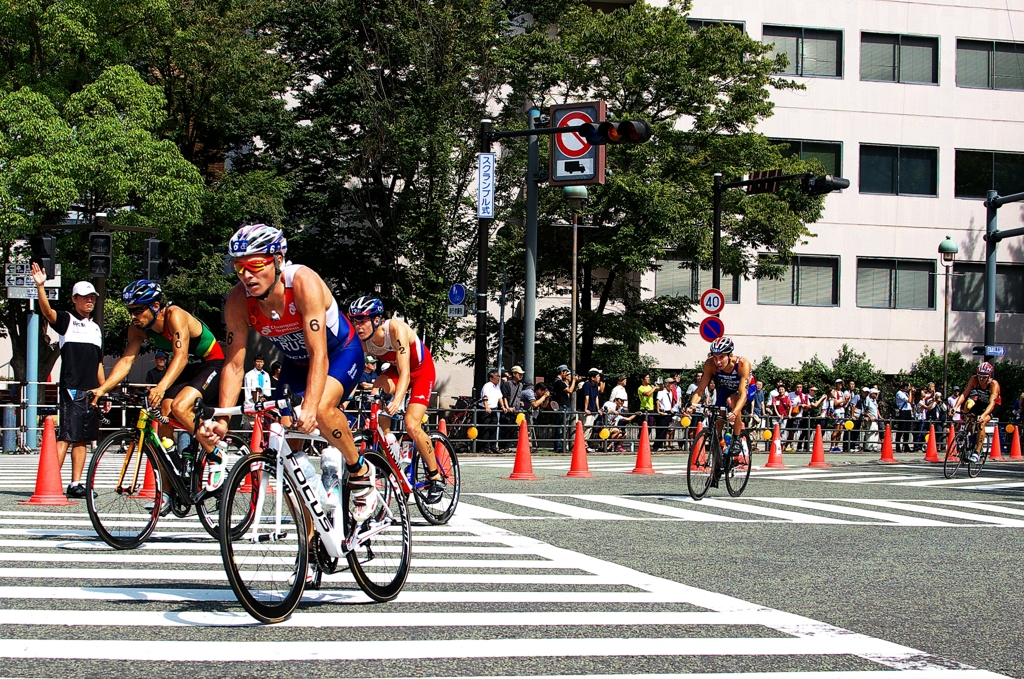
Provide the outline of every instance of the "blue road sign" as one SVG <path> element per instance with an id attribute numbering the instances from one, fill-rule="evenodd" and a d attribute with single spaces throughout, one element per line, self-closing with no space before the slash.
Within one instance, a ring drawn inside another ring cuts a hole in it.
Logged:
<path id="1" fill-rule="evenodd" d="M 465 301 L 466 295 L 466 288 L 461 284 L 453 284 L 448 291 L 448 299 L 451 305 L 461 305 Z"/>
<path id="2" fill-rule="evenodd" d="M 702 321 L 699 329 L 701 337 L 707 342 L 711 342 L 724 335 L 724 323 L 718 316 L 709 316 Z"/>
<path id="3" fill-rule="evenodd" d="M 986 345 L 985 350 L 985 355 L 992 356 L 1000 356 L 1000 357 L 1005 355 L 1005 346 L 991 345 Z"/>

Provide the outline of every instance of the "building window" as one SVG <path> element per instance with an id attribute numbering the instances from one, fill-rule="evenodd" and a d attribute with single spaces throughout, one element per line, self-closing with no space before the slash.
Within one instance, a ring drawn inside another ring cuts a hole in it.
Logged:
<path id="1" fill-rule="evenodd" d="M 966 311 L 977 312 L 984 311 L 984 277 L 985 265 L 981 263 L 954 263 L 953 271 L 951 308 L 955 311 Z M 998 263 L 996 274 L 996 311 L 1000 313 L 1024 313 L 1024 265 Z"/>
<path id="2" fill-rule="evenodd" d="M 789 63 L 784 74 L 809 77 L 842 77 L 842 31 L 772 26 L 764 26 L 762 41 L 765 45 L 774 43 L 773 56 L 783 52 L 787 55 Z"/>
<path id="3" fill-rule="evenodd" d="M 691 262 L 676 260 L 658 260 L 657 264 L 661 267 L 656 271 L 655 280 L 655 296 L 686 296 L 693 300 L 698 300 L 701 293 L 712 287 L 712 271 L 702 269 L 694 269 Z M 722 278 L 722 291 L 726 299 L 726 303 L 739 303 L 740 280 L 739 276 L 726 276 Z"/>
<path id="4" fill-rule="evenodd" d="M 1024 43 L 969 40 L 957 40 L 957 87 L 1009 90 L 1024 90 Z"/>
<path id="5" fill-rule="evenodd" d="M 733 22 L 709 19 L 688 19 L 687 24 L 695 31 L 705 27 L 722 25 L 732 27 L 739 31 L 741 33 L 745 32 L 744 22 Z"/>
<path id="6" fill-rule="evenodd" d="M 994 189 L 1003 196 L 1024 191 L 1024 154 L 963 150 L 957 149 L 955 159 L 955 198 L 986 198 L 989 190 Z"/>
<path id="7" fill-rule="evenodd" d="M 938 150 L 925 148 L 860 145 L 860 193 L 899 195 L 937 196 Z"/>
<path id="8" fill-rule="evenodd" d="M 938 84 L 938 38 L 872 33 L 862 33 L 861 54 L 861 80 L 933 84 Z"/>
<path id="9" fill-rule="evenodd" d="M 758 279 L 758 304 L 767 305 L 823 306 L 839 306 L 839 258 L 834 256 L 816 256 L 794 255 L 783 277 L 779 280 L 765 279 Z M 772 255 L 761 255 L 767 257 Z"/>
<path id="10" fill-rule="evenodd" d="M 857 306 L 869 308 L 910 309 L 935 309 L 935 260 L 917 260 L 870 258 L 859 258 L 857 266 Z"/>
<path id="11" fill-rule="evenodd" d="M 794 140 L 772 139 L 771 142 L 780 146 L 779 150 L 783 157 L 789 158 L 795 156 L 805 161 L 816 160 L 820 162 L 824 168 L 826 174 L 830 174 L 834 176 L 842 176 L 842 168 L 841 164 L 842 146 L 841 142 L 829 142 Z"/>

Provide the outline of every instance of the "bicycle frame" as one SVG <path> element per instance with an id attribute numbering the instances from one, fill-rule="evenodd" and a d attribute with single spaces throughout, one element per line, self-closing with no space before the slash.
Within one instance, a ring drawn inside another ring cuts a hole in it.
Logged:
<path id="1" fill-rule="evenodd" d="M 408 496 L 412 491 L 412 466 L 408 467 L 407 473 L 401 469 L 402 461 L 394 458 L 386 440 L 386 436 L 379 422 L 380 402 L 375 399 L 371 404 L 369 416 L 364 430 L 371 432 L 374 444 L 385 453 L 384 457 L 388 460 L 389 465 L 400 480 L 402 492 Z"/>

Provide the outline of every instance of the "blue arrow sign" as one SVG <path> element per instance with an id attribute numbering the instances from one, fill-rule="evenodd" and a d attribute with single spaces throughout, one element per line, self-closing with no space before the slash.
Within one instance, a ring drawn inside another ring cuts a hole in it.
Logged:
<path id="1" fill-rule="evenodd" d="M 450 304 L 455 305 L 461 305 L 464 301 L 466 297 L 466 288 L 461 284 L 453 284 L 448 291 L 448 299 Z"/>

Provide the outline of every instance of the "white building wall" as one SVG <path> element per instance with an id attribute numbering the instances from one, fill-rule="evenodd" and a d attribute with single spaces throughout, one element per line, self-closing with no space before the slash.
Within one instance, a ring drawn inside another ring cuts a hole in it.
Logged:
<path id="1" fill-rule="evenodd" d="M 936 272 L 945 271 L 937 259 L 937 246 L 949 233 L 960 248 L 958 261 L 984 261 L 985 209 L 981 200 L 954 199 L 955 149 L 1024 152 L 1024 92 L 971 89 L 956 87 L 956 40 L 962 38 L 1024 42 L 1024 3 L 992 0 L 914 2 L 909 0 L 851 0 L 829 3 L 805 1 L 693 0 L 692 18 L 744 22 L 747 34 L 760 41 L 763 24 L 843 30 L 843 78 L 791 77 L 807 87 L 804 91 L 774 93 L 775 114 L 757 129 L 772 138 L 842 142 L 842 175 L 851 180 L 851 189 L 827 197 L 823 219 L 809 228 L 816 235 L 795 249 L 797 253 L 840 256 L 840 294 L 838 307 L 798 307 L 758 305 L 756 281 L 741 281 L 740 304 L 728 304 L 721 316 L 740 353 L 756 359 L 767 354 L 780 366 L 793 367 L 816 354 L 828 363 L 845 343 L 867 355 L 879 368 L 892 373 L 909 367 L 927 345 L 942 351 L 944 291 L 940 274 L 934 310 L 895 310 L 858 308 L 856 294 L 857 256 L 924 258 L 936 260 Z M 859 147 L 861 143 L 939 148 L 938 198 L 859 194 Z M 860 81 L 860 31 L 928 36 L 939 38 L 939 85 Z M 655 356 L 662 367 L 689 367 L 706 357 L 707 344 L 694 334 L 683 348 L 658 343 L 641 346 L 641 352 Z M 983 313 L 952 312 L 950 322 L 951 346 L 967 353 L 983 339 Z M 1024 360 L 1024 314 L 998 314 L 997 337 L 1014 360 Z M 999 262 L 1024 262 L 1024 242 L 1018 239 L 1000 243 Z M 1015 228 L 1022 225 L 1022 206 L 1010 204 L 999 211 L 999 229 Z M 642 283 L 653 295 L 655 275 L 647 274 Z"/>

